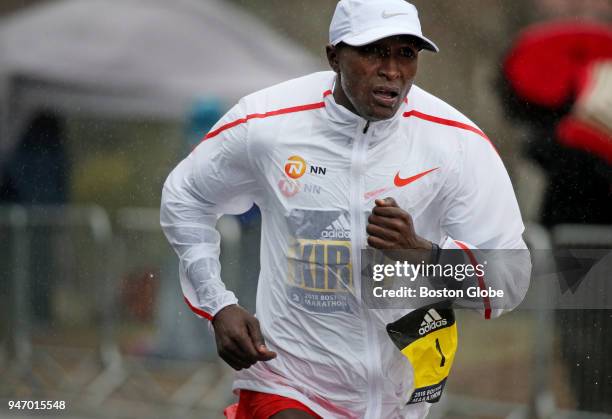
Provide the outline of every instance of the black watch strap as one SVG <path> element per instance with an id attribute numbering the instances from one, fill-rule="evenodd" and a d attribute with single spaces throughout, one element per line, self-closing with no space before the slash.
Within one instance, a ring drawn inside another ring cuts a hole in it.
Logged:
<path id="1" fill-rule="evenodd" d="M 432 264 L 436 264 L 439 263 L 439 262 L 441 251 L 440 247 L 435 243 L 432 243 L 431 256 L 431 262 Z"/>

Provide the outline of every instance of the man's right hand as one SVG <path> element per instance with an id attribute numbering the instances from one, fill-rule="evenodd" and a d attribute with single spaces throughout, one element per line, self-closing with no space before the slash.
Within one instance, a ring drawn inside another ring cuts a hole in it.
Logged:
<path id="1" fill-rule="evenodd" d="M 234 304 L 223 308 L 217 313 L 212 321 L 218 353 L 221 358 L 235 370 L 240 370 L 244 368 L 248 368 L 258 361 L 267 361 L 275 358 L 277 354 L 271 351 L 266 347 L 257 318 L 238 305 Z"/>

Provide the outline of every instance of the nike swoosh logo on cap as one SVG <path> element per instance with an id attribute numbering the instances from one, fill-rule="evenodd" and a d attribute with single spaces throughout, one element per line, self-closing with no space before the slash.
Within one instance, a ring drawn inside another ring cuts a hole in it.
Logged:
<path id="1" fill-rule="evenodd" d="M 403 15 L 408 15 L 408 13 L 402 13 L 404 12 L 396 13 L 388 13 L 385 11 L 382 12 L 382 17 L 383 19 L 387 19 L 393 17 Z"/>
<path id="2" fill-rule="evenodd" d="M 428 170 L 407 178 L 401 178 L 399 175 L 399 171 L 397 172 L 395 176 L 394 181 L 395 186 L 400 187 L 406 186 L 407 185 L 417 180 L 434 171 L 438 169 L 438 167 Z"/>

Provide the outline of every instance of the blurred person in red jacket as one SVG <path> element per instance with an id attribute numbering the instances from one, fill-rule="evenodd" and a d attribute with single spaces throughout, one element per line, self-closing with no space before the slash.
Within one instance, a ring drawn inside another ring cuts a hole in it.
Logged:
<path id="1" fill-rule="evenodd" d="M 612 224 L 612 30 L 610 26 L 592 22 L 560 21 L 535 25 L 523 31 L 516 39 L 504 60 L 502 89 L 505 108 L 509 115 L 526 124 L 530 131 L 525 150 L 527 157 L 536 162 L 546 173 L 548 180 L 539 221 L 549 228 L 559 224 Z M 608 355 L 612 350 L 612 310 L 560 310 L 557 315 L 563 355 L 579 409 L 612 412 L 612 363 Z M 568 7 L 559 9 L 559 13 L 569 12 L 584 15 L 589 9 L 575 2 L 571 4 L 562 0 L 543 0 L 537 3 L 544 9 L 552 4 L 562 3 Z M 605 13 L 605 7 L 599 11 Z"/>

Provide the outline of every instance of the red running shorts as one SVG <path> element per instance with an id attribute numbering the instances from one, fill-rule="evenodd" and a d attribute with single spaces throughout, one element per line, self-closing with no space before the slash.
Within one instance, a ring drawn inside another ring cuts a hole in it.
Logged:
<path id="1" fill-rule="evenodd" d="M 267 419 L 271 416 L 287 409 L 294 409 L 306 412 L 314 418 L 319 419 L 323 419 L 306 406 L 298 401 L 285 397 L 273 394 L 264 393 L 247 390 L 240 390 L 239 402 L 228 407 L 223 411 L 227 419 Z"/>

